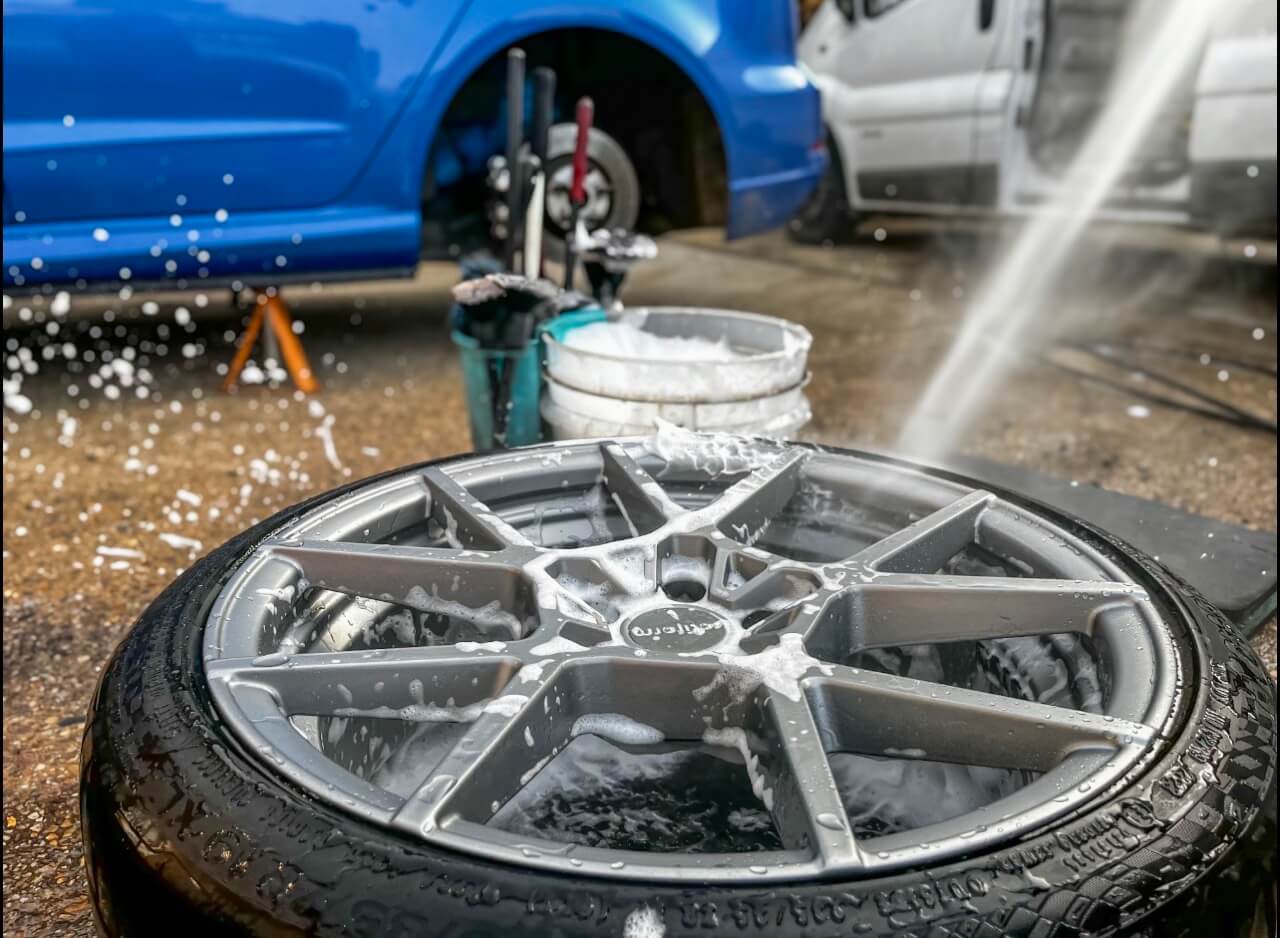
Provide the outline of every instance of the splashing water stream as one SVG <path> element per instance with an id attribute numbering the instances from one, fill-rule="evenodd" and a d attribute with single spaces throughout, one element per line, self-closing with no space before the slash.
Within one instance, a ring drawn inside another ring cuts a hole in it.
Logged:
<path id="1" fill-rule="evenodd" d="M 948 454 L 1002 380 L 1017 347 L 1032 321 L 1053 309 L 1047 295 L 1088 225 L 1117 183 L 1169 97 L 1199 56 L 1213 18 L 1222 14 L 1222 6 L 1197 0 L 1174 0 L 1156 7 L 1147 2 L 1132 15 L 1136 33 L 1127 44 L 1130 54 L 1119 63 L 1109 99 L 1063 179 L 1059 194 L 1029 222 L 991 273 L 965 315 L 962 327 L 899 435 L 898 447 L 919 457 L 933 461 Z"/>

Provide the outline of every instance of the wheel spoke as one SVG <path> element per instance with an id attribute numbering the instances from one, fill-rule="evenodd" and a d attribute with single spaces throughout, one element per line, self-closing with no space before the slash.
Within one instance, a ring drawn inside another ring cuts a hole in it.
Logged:
<path id="1" fill-rule="evenodd" d="M 975 491 L 949 504 L 883 539 L 872 544 L 851 558 L 851 562 L 861 563 L 872 569 L 888 572 L 915 573 L 934 573 L 956 554 L 974 541 L 976 525 L 982 514 L 996 498 L 991 493 Z"/>
<path id="2" fill-rule="evenodd" d="M 776 610 L 812 595 L 818 591 L 821 581 L 811 567 L 782 558 L 774 558 L 764 561 L 747 556 L 755 564 L 769 564 L 738 585 L 730 589 L 723 586 L 729 566 L 734 563 L 733 555 L 717 557 L 713 573 L 713 594 L 731 609 L 767 609 Z M 739 568 L 745 568 L 746 564 L 738 563 Z"/>
<path id="3" fill-rule="evenodd" d="M 611 633 L 603 616 L 567 589 L 542 567 L 527 571 L 535 592 L 539 632 L 545 642 L 557 637 L 562 637 L 580 645 L 588 646 L 596 644 L 609 638 Z"/>
<path id="4" fill-rule="evenodd" d="M 818 723 L 831 742 L 831 750 L 926 759 L 935 761 L 1045 772 L 1074 752 L 1084 750 L 1114 751 L 1129 745 L 1146 745 L 1154 733 L 1145 725 L 1065 708 L 845 667 L 834 667 L 832 675 L 813 679 Z"/>
<path id="5" fill-rule="evenodd" d="M 382 597 L 402 595 L 415 585 L 429 584 L 445 577 L 480 571 L 509 573 L 516 570 L 503 553 L 394 544 L 375 544 L 341 541 L 301 540 L 267 542 L 263 547 L 299 567 L 309 584 L 351 594 Z"/>
<path id="6" fill-rule="evenodd" d="M 981 640 L 1019 636 L 1076 633 L 1091 634 L 1099 614 L 1110 607 L 1127 606 L 1146 595 L 1137 587 L 1124 583 L 970 576 L 891 574 L 857 586 L 849 592 L 854 648 Z"/>
<path id="7" fill-rule="evenodd" d="M 549 680 L 523 683 L 507 688 L 505 694 L 492 700 L 460 739 L 434 768 L 423 767 L 430 772 L 392 820 L 397 826 L 419 833 L 428 833 L 454 816 L 477 823 L 487 820 L 522 789 L 571 739 L 574 722 L 571 697 L 555 686 L 555 676 L 549 675 Z"/>
<path id="8" fill-rule="evenodd" d="M 826 660 L 835 660 L 847 656 L 848 610 L 839 593 L 821 592 L 813 596 L 802 599 L 774 613 L 750 629 L 750 633 L 738 642 L 742 652 L 754 654 L 777 643 L 784 634 L 795 634 L 800 636 L 811 654 Z"/>
<path id="9" fill-rule="evenodd" d="M 700 513 L 722 532 L 750 546 L 794 495 L 801 481 L 801 469 L 809 455 L 804 451 L 791 451 L 769 463 L 756 469 L 732 485 L 717 499 Z"/>
<path id="10" fill-rule="evenodd" d="M 284 773 L 302 784 L 315 779 L 330 779 L 334 789 L 353 799 L 353 810 L 384 823 L 398 807 L 399 799 L 396 795 L 350 772 L 340 770 L 335 777 L 334 767 L 328 756 L 310 742 L 280 710 L 275 695 L 267 688 L 253 683 L 237 687 L 238 699 L 259 737 L 258 750 L 281 768 Z"/>
<path id="11" fill-rule="evenodd" d="M 528 627 L 516 610 L 523 606 L 527 587 L 521 569 L 506 559 L 506 555 L 389 544 L 363 544 L 344 542 L 302 541 L 293 543 L 277 542 L 266 545 L 272 554 L 297 565 L 309 586 L 396 603 L 421 612 L 442 615 L 470 622 L 484 632 L 511 639 L 521 637 Z"/>
<path id="12" fill-rule="evenodd" d="M 767 772 L 770 782 L 771 802 L 769 806 L 786 847 L 811 849 L 824 866 L 850 867 L 861 864 L 861 857 L 850 827 L 843 799 L 832 774 L 821 733 L 804 695 L 797 701 L 777 692 L 768 694 L 765 735 L 772 754 Z"/>
<path id="13" fill-rule="evenodd" d="M 671 500 L 653 477 L 628 454 L 623 447 L 615 443 L 607 443 L 601 446 L 601 459 L 606 483 L 619 509 L 625 516 L 634 532 L 644 533 L 655 529 L 667 521 L 684 514 L 685 510 Z"/>
<path id="14" fill-rule="evenodd" d="M 422 477 L 431 497 L 430 511 L 432 516 L 445 530 L 451 546 L 465 549 L 498 550 L 508 546 L 532 547 L 531 542 L 493 512 L 445 472 L 434 466 L 423 471 Z"/>
<path id="15" fill-rule="evenodd" d="M 221 659 L 207 664 L 208 679 L 231 685 L 255 685 L 269 689 L 287 715 L 384 717 L 419 722 L 447 722 L 463 718 L 481 702 L 495 694 L 521 668 L 517 654 L 527 643 L 470 644 L 354 651 Z"/>

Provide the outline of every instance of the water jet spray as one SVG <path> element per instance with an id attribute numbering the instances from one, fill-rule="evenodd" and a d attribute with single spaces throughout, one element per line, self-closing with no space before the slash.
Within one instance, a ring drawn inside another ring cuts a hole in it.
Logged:
<path id="1" fill-rule="evenodd" d="M 1144 31 L 1128 44 L 1134 56 L 1120 64 L 1109 100 L 1066 173 L 1060 193 L 1029 222 L 984 283 L 966 314 L 959 332 L 896 441 L 902 450 L 931 461 L 943 458 L 974 419 L 1008 370 L 1008 364 L 1032 321 L 1046 308 L 1047 295 L 1091 220 L 1113 190 L 1174 89 L 1198 59 L 1212 20 L 1221 14 L 1221 6 L 1193 0 L 1174 0 L 1160 13 L 1153 7 L 1135 11 L 1135 27 Z"/>

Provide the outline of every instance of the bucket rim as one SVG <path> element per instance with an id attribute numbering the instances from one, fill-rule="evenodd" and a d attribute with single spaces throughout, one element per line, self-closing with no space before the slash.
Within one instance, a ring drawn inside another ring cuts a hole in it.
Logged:
<path id="1" fill-rule="evenodd" d="M 808 328 L 780 317 L 746 311 L 703 307 L 643 306 L 625 308 L 624 313 L 644 312 L 646 316 L 653 313 L 664 314 L 711 314 L 741 319 L 750 319 L 778 326 L 784 333 L 794 335 L 799 343 L 796 347 L 747 355 L 731 361 L 735 364 L 753 364 L 791 358 L 797 355 L 806 356 L 812 346 L 813 338 Z M 582 350 L 558 340 L 547 333 L 543 339 L 548 345 L 566 349 L 573 353 L 612 362 L 691 366 L 725 363 L 712 360 L 701 360 L 693 359 L 674 362 L 668 359 L 618 355 L 607 353 Z"/>

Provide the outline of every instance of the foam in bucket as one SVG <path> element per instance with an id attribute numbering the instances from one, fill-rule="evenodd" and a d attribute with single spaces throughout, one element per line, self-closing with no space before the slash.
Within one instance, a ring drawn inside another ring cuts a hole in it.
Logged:
<path id="1" fill-rule="evenodd" d="M 718 362 L 739 360 L 749 356 L 733 349 L 723 337 L 717 341 L 697 336 L 669 336 L 653 334 L 625 319 L 621 321 L 599 322 L 573 330 L 565 335 L 563 344 L 571 348 L 603 355 L 640 360 L 704 362 Z"/>

